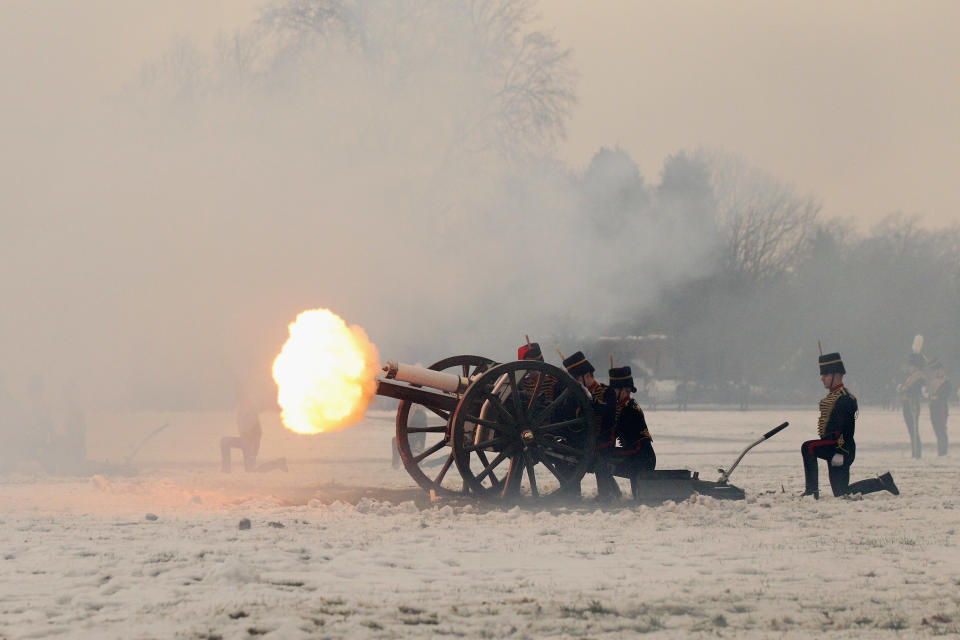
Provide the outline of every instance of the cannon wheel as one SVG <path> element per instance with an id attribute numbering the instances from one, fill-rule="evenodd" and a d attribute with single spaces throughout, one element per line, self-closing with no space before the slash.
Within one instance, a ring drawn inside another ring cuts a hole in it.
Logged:
<path id="1" fill-rule="evenodd" d="M 398 452 L 406 470 L 419 486 L 428 491 L 433 490 L 439 494 L 462 493 L 466 488 L 456 474 L 448 473 L 455 459 L 450 448 L 449 412 L 425 406 L 406 400 L 401 400 L 397 410 L 396 423 L 396 438 Z M 482 356 L 458 355 L 443 359 L 431 365 L 429 369 L 439 371 L 448 371 L 468 378 L 489 368 L 495 362 Z M 410 426 L 410 413 L 417 407 L 423 407 L 427 416 L 427 426 Z"/>
<path id="2" fill-rule="evenodd" d="M 467 388 L 452 418 L 452 439 L 455 462 L 469 490 L 486 499 L 500 501 L 559 496 L 577 486 L 592 462 L 596 439 L 591 400 L 581 386 L 566 372 L 550 364 L 537 361 L 514 361 L 492 367 Z M 557 387 L 560 391 L 553 400 L 542 400 L 535 404 L 518 391 L 522 377 L 529 372 L 552 376 L 558 380 Z"/>

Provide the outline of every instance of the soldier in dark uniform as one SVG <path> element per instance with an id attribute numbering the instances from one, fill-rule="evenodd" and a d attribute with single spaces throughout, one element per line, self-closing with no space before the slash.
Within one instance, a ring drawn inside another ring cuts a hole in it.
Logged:
<path id="1" fill-rule="evenodd" d="M 556 388 L 559 381 L 556 377 L 536 371 L 528 371 L 519 381 L 519 390 L 528 403 L 530 407 L 543 406 L 547 404 L 555 398 Z M 529 343 L 518 348 L 518 360 L 525 360 L 544 361 L 539 343 Z"/>
<path id="2" fill-rule="evenodd" d="M 921 407 L 922 388 L 925 382 L 923 370 L 925 363 L 924 357 L 918 353 L 912 353 L 909 362 L 909 372 L 907 378 L 898 388 L 904 418 L 910 439 L 912 457 L 918 459 L 922 457 L 922 446 L 919 434 L 919 419 Z"/>
<path id="3" fill-rule="evenodd" d="M 856 449 L 854 434 L 858 404 L 856 399 L 845 387 L 842 380 L 846 370 L 838 352 L 819 356 L 821 382 L 829 392 L 819 403 L 818 439 L 804 442 L 801 448 L 806 484 L 805 494 L 819 498 L 818 475 L 818 459 L 828 460 L 829 478 L 834 497 L 856 493 L 863 494 L 886 490 L 896 495 L 900 494 L 891 474 L 887 472 L 878 477 L 849 484 L 849 470 L 855 459 Z"/>
<path id="4" fill-rule="evenodd" d="M 929 407 L 931 421 L 937 440 L 938 456 L 948 455 L 947 419 L 949 412 L 949 401 L 956 392 L 952 383 L 946 376 L 945 370 L 939 360 L 935 359 L 930 364 L 931 373 L 928 381 Z"/>
<path id="5" fill-rule="evenodd" d="M 630 366 L 610 368 L 609 373 L 610 387 L 616 392 L 615 433 L 619 445 L 614 448 L 614 457 L 615 473 L 630 478 L 633 497 L 637 496 L 638 491 L 637 472 L 650 471 L 656 467 L 656 456 L 652 446 L 652 439 L 648 429 L 643 412 L 631 395 L 638 390 L 634 385 Z"/>
<path id="6" fill-rule="evenodd" d="M 617 499 L 622 495 L 613 475 L 612 455 L 616 440 L 615 427 L 616 395 L 613 389 L 597 381 L 593 375 L 595 369 L 582 352 L 578 351 L 562 361 L 569 374 L 588 390 L 591 396 L 597 428 L 597 440 L 594 470 L 597 480 L 598 500 L 605 501 Z"/>

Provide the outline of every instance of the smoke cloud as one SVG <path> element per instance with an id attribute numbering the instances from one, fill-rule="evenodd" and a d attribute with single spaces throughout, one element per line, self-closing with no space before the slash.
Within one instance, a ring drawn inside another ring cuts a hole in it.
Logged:
<path id="1" fill-rule="evenodd" d="M 575 98 L 576 76 L 570 52 L 535 25 L 533 2 L 515 0 L 463 3 L 378 1 L 373 3 L 288 1 L 266 8 L 256 22 L 211 44 L 181 39 L 115 92 L 85 100 L 75 78 L 20 97 L 1 126 L 10 152 L 1 157 L 5 312 L 0 320 L 4 377 L 12 387 L 39 375 L 50 388 L 71 388 L 88 406 L 179 409 L 229 406 L 242 393 L 271 401 L 270 365 L 298 311 L 324 306 L 365 329 L 384 357 L 427 363 L 460 352 L 509 359 L 525 334 L 579 348 L 573 341 L 621 326 L 657 299 L 664 286 L 709 272 L 718 256 L 709 177 L 695 158 L 679 155 L 668 160 L 658 184 L 647 184 L 625 151 L 602 149 L 585 169 L 565 167 L 552 156 Z"/>

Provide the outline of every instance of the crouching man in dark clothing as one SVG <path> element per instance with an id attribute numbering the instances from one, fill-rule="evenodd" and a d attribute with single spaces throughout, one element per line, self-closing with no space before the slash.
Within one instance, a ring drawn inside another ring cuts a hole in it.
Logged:
<path id="1" fill-rule="evenodd" d="M 591 397 L 596 425 L 597 437 L 593 471 L 596 476 L 598 501 L 605 502 L 618 500 L 622 495 L 614 477 L 612 453 L 616 438 L 614 428 L 616 404 L 616 394 L 610 387 L 599 382 L 593 376 L 595 369 L 582 352 L 578 351 L 571 356 L 563 360 L 563 364 L 570 375 L 587 390 Z M 580 489 L 572 488 L 571 493 L 578 494 Z"/>
<path id="2" fill-rule="evenodd" d="M 877 478 L 866 479 L 850 484 L 850 467 L 855 460 L 856 446 L 854 439 L 855 422 L 858 406 L 856 398 L 844 387 L 843 380 L 845 368 L 838 352 L 819 356 L 821 382 L 829 392 L 819 403 L 818 439 L 804 442 L 801 448 L 806 484 L 804 496 L 810 495 L 819 499 L 818 470 L 818 458 L 828 461 L 829 478 L 834 497 L 856 493 L 864 494 L 885 490 L 895 495 L 900 494 L 891 474 L 887 472 Z"/>
<path id="3" fill-rule="evenodd" d="M 632 495 L 636 497 L 639 489 L 637 473 L 643 471 L 652 471 L 656 465 L 656 456 L 652 446 L 652 439 L 648 429 L 643 411 L 632 397 L 632 393 L 636 391 L 630 366 L 611 368 L 609 372 L 610 387 L 616 392 L 615 432 L 618 444 L 614 451 L 615 475 L 629 477 L 631 484 Z"/>

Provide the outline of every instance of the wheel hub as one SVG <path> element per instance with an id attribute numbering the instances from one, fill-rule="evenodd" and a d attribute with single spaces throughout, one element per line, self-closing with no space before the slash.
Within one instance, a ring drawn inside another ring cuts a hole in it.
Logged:
<path id="1" fill-rule="evenodd" d="M 534 435 L 533 431 L 529 429 L 526 429 L 521 432 L 521 438 L 523 442 L 527 444 L 532 443 L 534 439 Z"/>

